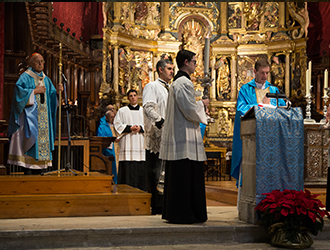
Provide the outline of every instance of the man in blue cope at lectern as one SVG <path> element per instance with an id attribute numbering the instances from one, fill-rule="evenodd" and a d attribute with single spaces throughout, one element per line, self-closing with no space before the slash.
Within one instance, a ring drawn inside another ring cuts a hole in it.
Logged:
<path id="1" fill-rule="evenodd" d="M 239 182 L 236 182 L 241 184 L 240 177 L 242 157 L 242 141 L 240 136 L 241 126 L 241 116 L 244 116 L 248 110 L 257 105 L 269 107 L 273 106 L 275 108 L 277 104 L 275 99 L 270 99 L 266 97 L 266 93 L 279 93 L 278 88 L 270 84 L 267 80 L 270 70 L 270 65 L 268 61 L 264 59 L 260 59 L 256 61 L 254 70 L 255 78 L 251 81 L 243 85 L 240 90 L 238 96 L 236 107 L 236 113 L 234 126 L 233 147 L 232 154 L 231 175 Z M 284 106 L 285 104 L 284 100 L 279 100 L 279 106 Z"/>

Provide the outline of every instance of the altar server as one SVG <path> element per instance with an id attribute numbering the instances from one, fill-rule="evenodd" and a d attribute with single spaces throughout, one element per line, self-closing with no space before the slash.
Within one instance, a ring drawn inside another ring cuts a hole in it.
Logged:
<path id="1" fill-rule="evenodd" d="M 179 69 L 170 88 L 165 117 L 165 121 L 162 136 L 160 154 L 161 159 L 166 160 L 164 194 L 162 218 L 171 223 L 185 224 L 203 222 L 207 220 L 204 173 L 204 163 L 206 156 L 200 129 L 200 122 L 207 124 L 207 114 L 206 116 L 203 100 L 196 103 L 194 85 L 189 77 L 195 70 L 196 66 L 196 54 L 187 50 L 182 50 L 178 52 L 176 59 Z"/>
<path id="2" fill-rule="evenodd" d="M 114 126 L 120 137 L 119 163 L 118 176 L 118 184 L 127 184 L 145 191 L 147 191 L 146 186 L 146 175 L 144 166 L 145 160 L 144 135 L 143 108 L 137 104 L 138 98 L 137 91 L 133 89 L 128 91 L 127 96 L 130 104 L 119 109 L 114 120 Z"/>
<path id="3" fill-rule="evenodd" d="M 147 175 L 147 182 L 148 192 L 152 193 L 151 204 L 152 214 L 162 214 L 162 203 L 163 197 L 157 190 L 157 186 L 160 175 L 161 167 L 161 159 L 159 159 L 159 154 L 162 129 L 165 117 L 165 112 L 168 95 L 169 83 L 173 77 L 174 66 L 172 61 L 168 59 L 157 61 L 156 68 L 159 78 L 155 81 L 151 82 L 146 85 L 143 91 L 143 108 L 144 112 L 145 134 L 146 163 Z"/>

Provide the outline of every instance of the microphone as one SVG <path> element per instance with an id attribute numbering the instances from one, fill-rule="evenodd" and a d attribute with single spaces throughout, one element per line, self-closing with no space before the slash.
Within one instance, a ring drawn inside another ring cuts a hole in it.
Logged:
<path id="1" fill-rule="evenodd" d="M 64 74 L 62 73 L 61 73 L 63 78 L 66 83 L 67 81 L 67 80 Z"/>
<path id="2" fill-rule="evenodd" d="M 41 104 L 44 104 L 45 100 L 44 93 L 41 93 L 40 96 L 40 100 Z"/>

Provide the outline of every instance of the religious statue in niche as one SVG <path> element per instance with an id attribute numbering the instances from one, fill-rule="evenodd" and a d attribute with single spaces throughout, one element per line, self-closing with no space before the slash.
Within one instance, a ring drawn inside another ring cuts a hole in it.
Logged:
<path id="1" fill-rule="evenodd" d="M 109 84 L 111 84 L 112 80 L 112 63 L 111 52 L 111 48 L 110 46 L 108 53 L 108 55 L 106 61 L 106 82 Z M 113 87 L 112 85 L 111 87 Z"/>
<path id="2" fill-rule="evenodd" d="M 132 3 L 128 2 L 122 2 L 121 4 L 121 8 L 120 13 L 121 11 L 120 19 L 123 20 L 129 20 L 131 10 L 130 5 Z"/>
<path id="3" fill-rule="evenodd" d="M 134 61 L 132 60 L 134 55 L 128 50 L 127 52 L 122 48 L 121 47 L 118 51 L 119 55 L 119 82 L 118 80 L 119 88 L 119 93 L 122 95 L 126 95 L 126 93 L 131 86 L 130 81 L 131 83 L 130 79 L 132 64 Z"/>
<path id="4" fill-rule="evenodd" d="M 259 30 L 259 26 L 260 24 L 261 18 L 264 12 L 263 9 L 263 3 L 261 2 L 245 2 L 243 12 L 245 17 L 246 23 L 246 30 L 248 31 L 252 31 Z"/>
<path id="5" fill-rule="evenodd" d="M 230 80 L 230 75 L 229 64 L 227 58 L 224 56 L 223 56 L 216 62 L 215 67 L 216 71 L 217 69 L 217 75 L 216 86 L 218 99 L 225 99 L 225 100 L 229 99 L 229 95 L 228 95 L 230 91 L 230 83 L 229 78 Z"/>
<path id="6" fill-rule="evenodd" d="M 152 69 L 152 53 L 148 52 L 135 51 L 134 54 L 134 70 L 131 77 L 132 87 L 133 88 L 139 92 L 137 93 L 142 93 L 142 89 L 143 90 L 145 85 L 151 81 L 151 79 L 149 73 Z"/>
<path id="7" fill-rule="evenodd" d="M 271 65 L 271 72 L 273 80 L 274 85 L 278 87 L 280 91 L 284 91 L 284 84 L 285 70 L 285 66 L 283 62 L 281 62 L 278 56 L 274 56 L 273 59 L 273 61 Z"/>
<path id="8" fill-rule="evenodd" d="M 149 2 L 147 18 L 146 19 L 146 24 L 149 25 L 159 25 L 160 23 L 160 14 L 159 10 L 160 4 L 158 3 L 153 2 Z"/>
<path id="9" fill-rule="evenodd" d="M 255 62 L 252 58 L 245 56 L 240 56 L 238 59 L 238 72 L 237 91 L 239 91 L 242 85 L 246 84 L 254 78 L 254 73 L 253 71 Z"/>
<path id="10" fill-rule="evenodd" d="M 241 24 L 242 14 L 241 6 L 238 4 L 229 4 L 228 7 L 228 17 L 229 15 L 228 22 L 228 28 L 231 29 L 237 29 L 241 28 Z"/>
<path id="11" fill-rule="evenodd" d="M 301 86 L 300 82 L 301 72 L 300 66 L 298 63 L 293 70 L 293 71 L 292 88 L 294 93 L 292 94 L 296 94 L 298 96 L 300 95 L 299 91 Z"/>
<path id="12" fill-rule="evenodd" d="M 195 73 L 191 76 L 196 79 L 196 78 L 203 77 L 204 73 L 203 59 L 204 43 L 205 29 L 203 24 L 202 24 L 198 21 L 194 19 L 193 19 L 186 22 L 183 27 L 183 48 L 191 51 L 195 53 L 196 53 L 196 60 L 197 66 L 195 70 Z"/>
<path id="13" fill-rule="evenodd" d="M 134 17 L 135 23 L 139 24 L 143 23 L 143 22 L 148 14 L 148 3 L 146 2 L 136 2 L 134 3 L 135 7 L 135 12 Z"/>
<path id="14" fill-rule="evenodd" d="M 265 12 L 264 19 L 265 17 L 264 26 L 267 28 L 271 28 L 278 27 L 279 15 L 278 7 L 278 3 L 274 2 L 267 2 L 265 5 Z"/>
<path id="15" fill-rule="evenodd" d="M 228 119 L 228 112 L 226 109 L 222 109 L 219 111 L 218 130 L 218 135 L 220 136 L 224 136 L 229 137 L 233 135 L 233 128 L 232 119 Z"/>

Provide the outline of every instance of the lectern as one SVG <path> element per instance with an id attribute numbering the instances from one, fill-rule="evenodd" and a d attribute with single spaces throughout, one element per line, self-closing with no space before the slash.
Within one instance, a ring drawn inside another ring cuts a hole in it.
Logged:
<path id="1" fill-rule="evenodd" d="M 282 109 L 284 108 L 271 108 L 255 106 L 245 114 L 241 121 L 242 155 L 242 185 L 241 194 L 239 202 L 239 219 L 252 224 L 257 223 L 257 216 L 254 208 L 264 197 L 263 193 L 267 193 L 277 189 L 283 190 L 286 189 L 303 190 L 304 184 L 303 176 L 304 170 L 304 133 L 303 116 L 300 108 Z"/>

